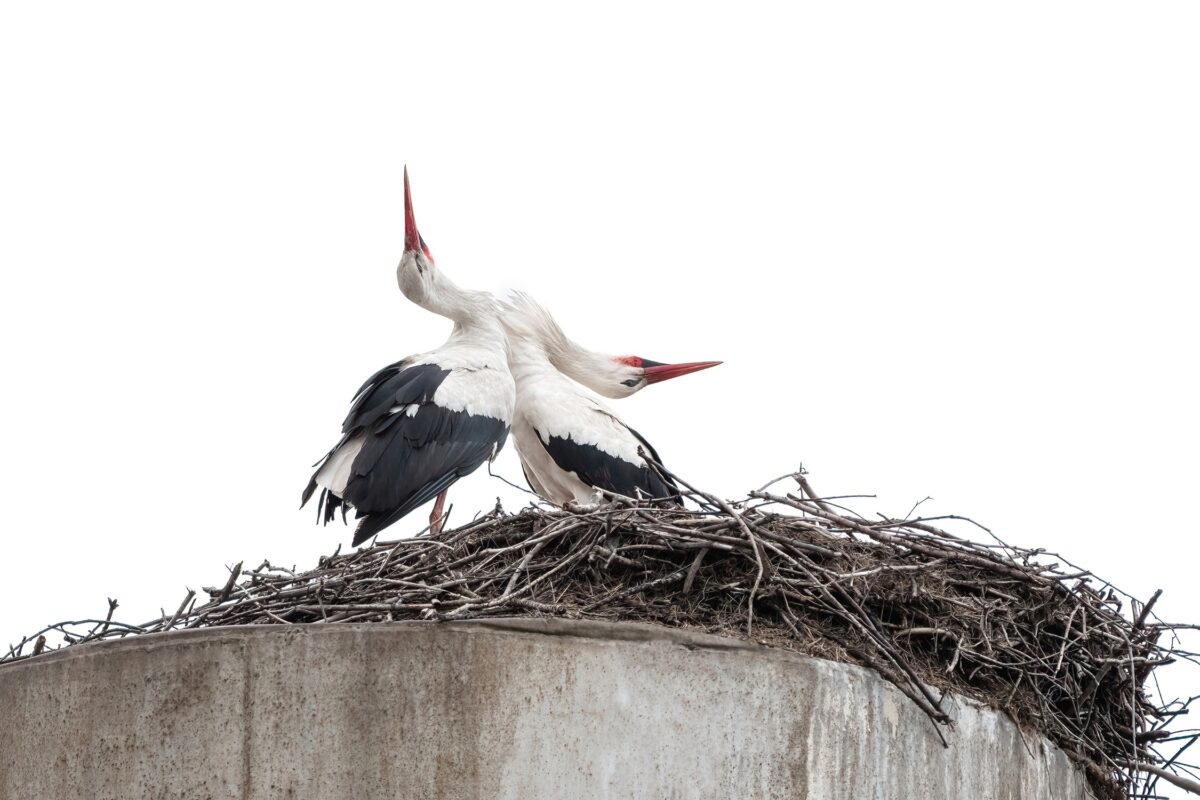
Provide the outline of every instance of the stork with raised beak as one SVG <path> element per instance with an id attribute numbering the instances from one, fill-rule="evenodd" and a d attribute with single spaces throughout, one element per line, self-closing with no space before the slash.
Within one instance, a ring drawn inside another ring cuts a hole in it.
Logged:
<path id="1" fill-rule="evenodd" d="M 396 272 L 400 288 L 412 302 L 454 321 L 453 331 L 445 344 L 433 350 L 409 356 L 378 371 L 366 381 L 354 397 L 338 443 L 320 462 L 302 496 L 302 507 L 319 487 L 321 494 L 318 516 L 327 524 L 339 509 L 353 508 L 358 522 L 352 544 L 358 545 L 436 496 L 429 520 L 432 533 L 440 530 L 447 488 L 495 456 L 505 443 L 514 413 L 515 387 L 506 359 L 506 334 L 500 320 L 501 308 L 491 294 L 460 288 L 439 270 L 416 225 L 406 168 L 404 177 L 405 249 Z"/>

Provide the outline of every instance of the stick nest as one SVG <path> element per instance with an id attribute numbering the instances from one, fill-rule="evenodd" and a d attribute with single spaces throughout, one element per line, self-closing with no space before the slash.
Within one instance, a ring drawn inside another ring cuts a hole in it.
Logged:
<path id="1" fill-rule="evenodd" d="M 650 507 L 623 500 L 582 512 L 532 506 L 512 516 L 500 508 L 456 529 L 322 557 L 315 568 L 300 572 L 263 564 L 256 569 L 233 568 L 225 585 L 206 589 L 210 600 L 199 604 L 191 591 L 176 611 L 139 626 L 114 622 L 112 599 L 107 619 L 58 623 L 12 647 L 0 664 L 41 653 L 47 632 L 62 632 L 68 644 L 173 629 L 236 625 L 463 619 L 521 615 L 652 622 L 736 637 L 875 669 L 924 711 L 938 728 L 951 723 L 940 702 L 943 691 L 972 697 L 1008 714 L 1021 726 L 1048 736 L 1083 768 L 1099 798 L 1153 797 L 1158 778 L 1195 791 L 1187 765 L 1161 752 L 1169 741 L 1180 752 L 1196 738 L 1169 734 L 1164 726 L 1187 711 L 1187 703 L 1152 700 L 1146 684 L 1157 667 L 1193 655 L 1158 642 L 1172 628 L 1150 613 L 1156 596 L 1144 605 L 1045 552 L 1008 546 L 987 532 L 985 543 L 965 540 L 930 524 L 948 518 L 867 519 L 815 494 L 802 474 L 793 475 L 795 491 L 757 491 L 735 504 L 687 486 L 692 507 Z"/>

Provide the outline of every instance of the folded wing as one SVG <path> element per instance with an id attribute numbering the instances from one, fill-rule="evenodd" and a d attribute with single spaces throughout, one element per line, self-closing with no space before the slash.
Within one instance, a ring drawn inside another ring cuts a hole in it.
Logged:
<path id="1" fill-rule="evenodd" d="M 333 519 L 338 509 L 354 508 L 359 521 L 352 544 L 358 545 L 429 500 L 492 457 L 503 445 L 509 431 L 506 420 L 441 407 L 434 399 L 439 387 L 451 376 L 451 371 L 434 364 L 412 364 L 403 360 L 376 372 L 358 392 L 343 426 L 343 438 L 319 463 L 302 496 L 302 506 L 321 487 L 319 514 L 325 523 Z"/>

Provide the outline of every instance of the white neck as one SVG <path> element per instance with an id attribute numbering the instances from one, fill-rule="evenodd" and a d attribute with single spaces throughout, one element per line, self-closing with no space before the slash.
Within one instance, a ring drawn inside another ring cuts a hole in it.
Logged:
<path id="1" fill-rule="evenodd" d="M 494 297 L 489 293 L 461 288 L 435 266 L 423 262 L 419 265 L 413 254 L 407 252 L 402 259 L 397 272 L 398 283 L 402 292 L 410 301 L 432 313 L 448 318 L 456 324 L 451 339 L 473 338 L 504 339 L 504 332 L 500 320 L 500 308 Z"/>
<path id="2" fill-rule="evenodd" d="M 585 348 L 568 339 L 564 344 L 550 355 L 550 361 L 559 370 L 572 379 L 599 393 L 608 395 L 606 381 L 601 378 L 611 371 L 612 356 Z"/>
<path id="3" fill-rule="evenodd" d="M 541 357 L 555 368 L 575 381 L 602 395 L 609 395 L 608 388 L 603 377 L 612 371 L 612 356 L 585 348 L 570 339 L 547 311 L 528 296 L 519 293 L 513 297 L 511 303 L 521 316 L 521 323 L 529 334 L 540 343 Z"/>
<path id="4" fill-rule="evenodd" d="M 515 336 L 508 339 L 508 359 L 510 370 L 519 386 L 526 381 L 550 379 L 563 380 L 558 371 L 551 363 L 541 343 L 534 339 L 522 336 Z"/>

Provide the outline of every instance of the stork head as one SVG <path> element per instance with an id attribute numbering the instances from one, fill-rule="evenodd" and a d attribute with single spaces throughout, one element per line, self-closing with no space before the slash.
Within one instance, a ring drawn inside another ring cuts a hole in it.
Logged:
<path id="1" fill-rule="evenodd" d="M 405 165 L 404 172 L 405 239 L 405 249 L 397 269 L 397 278 L 401 290 L 408 299 L 420 305 L 425 305 L 428 301 L 437 281 L 434 258 L 418 230 L 415 219 L 407 170 Z"/>
<path id="2" fill-rule="evenodd" d="M 609 363 L 586 383 L 592 389 L 609 398 L 618 399 L 627 397 L 650 385 L 712 367 L 723 363 L 718 361 L 675 363 L 663 363 L 636 356 L 615 356 L 607 359 Z"/>

